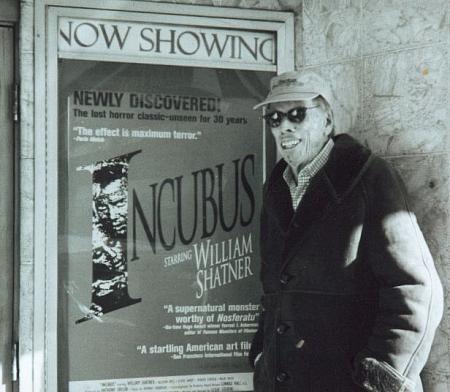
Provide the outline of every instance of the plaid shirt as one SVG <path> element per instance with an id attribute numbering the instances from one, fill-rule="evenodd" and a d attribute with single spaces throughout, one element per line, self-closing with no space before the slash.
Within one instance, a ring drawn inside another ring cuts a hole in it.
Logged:
<path id="1" fill-rule="evenodd" d="M 312 161 L 299 171 L 297 179 L 295 179 L 290 166 L 288 165 L 283 173 L 283 177 L 289 188 L 292 201 L 293 209 L 296 210 L 309 185 L 310 181 L 325 164 L 335 143 L 330 139 Z"/>

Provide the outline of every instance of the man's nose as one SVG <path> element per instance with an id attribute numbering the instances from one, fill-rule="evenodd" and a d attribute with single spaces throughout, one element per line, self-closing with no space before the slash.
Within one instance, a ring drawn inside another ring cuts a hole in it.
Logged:
<path id="1" fill-rule="evenodd" d="M 286 118 L 284 118 L 281 123 L 279 127 L 281 132 L 290 133 L 294 132 L 291 122 Z"/>

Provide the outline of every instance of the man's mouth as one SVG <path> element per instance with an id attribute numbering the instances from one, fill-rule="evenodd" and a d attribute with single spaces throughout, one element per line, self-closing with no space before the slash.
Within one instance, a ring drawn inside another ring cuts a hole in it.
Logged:
<path id="1" fill-rule="evenodd" d="M 290 138 L 281 141 L 281 146 L 283 150 L 286 150 L 291 149 L 295 147 L 300 143 L 301 139 L 294 138 Z"/>

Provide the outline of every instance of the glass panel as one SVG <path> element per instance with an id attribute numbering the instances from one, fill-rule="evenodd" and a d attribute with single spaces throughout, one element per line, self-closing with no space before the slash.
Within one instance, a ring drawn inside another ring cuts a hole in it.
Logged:
<path id="1" fill-rule="evenodd" d="M 246 357 L 256 325 L 260 297 L 258 232 L 263 176 L 263 136 L 259 114 L 251 108 L 265 96 L 271 74 L 249 71 L 69 60 L 59 62 L 60 103 L 59 132 L 59 267 L 58 336 L 60 391 L 239 391 L 252 390 L 251 373 Z"/>

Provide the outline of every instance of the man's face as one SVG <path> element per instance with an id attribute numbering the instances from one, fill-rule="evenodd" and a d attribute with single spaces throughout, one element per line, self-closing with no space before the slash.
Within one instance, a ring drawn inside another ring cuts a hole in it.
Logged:
<path id="1" fill-rule="evenodd" d="M 126 233 L 127 225 L 127 195 L 121 180 L 120 179 L 116 179 L 102 189 L 101 193 L 96 201 L 96 208 L 101 223 L 104 229 L 114 238 L 118 238 Z"/>
<path id="2" fill-rule="evenodd" d="M 271 131 L 275 139 L 278 150 L 281 155 L 290 166 L 296 172 L 307 164 L 316 156 L 327 141 L 332 130 L 331 118 L 328 122 L 328 114 L 324 108 L 316 103 L 310 102 L 292 101 L 273 103 L 268 105 L 266 113 L 280 112 L 286 113 L 298 107 L 315 106 L 306 110 L 304 119 L 300 122 L 291 121 L 287 116 L 283 117 L 279 126 L 272 126 Z"/>

